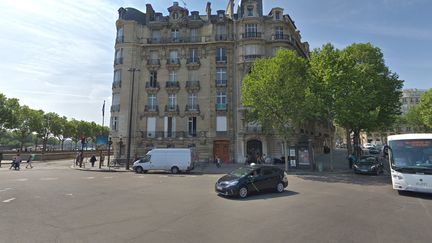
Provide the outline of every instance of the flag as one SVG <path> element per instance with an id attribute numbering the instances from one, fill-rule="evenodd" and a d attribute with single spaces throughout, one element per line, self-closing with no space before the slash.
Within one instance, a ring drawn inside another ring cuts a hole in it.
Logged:
<path id="1" fill-rule="evenodd" d="M 105 99 L 103 104 L 102 111 L 102 116 L 104 116 L 105 110 Z"/>

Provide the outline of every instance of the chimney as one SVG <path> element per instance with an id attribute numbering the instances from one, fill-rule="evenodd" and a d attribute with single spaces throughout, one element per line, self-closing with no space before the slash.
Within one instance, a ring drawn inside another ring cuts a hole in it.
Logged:
<path id="1" fill-rule="evenodd" d="M 211 15 L 211 2 L 207 2 L 206 11 L 207 17 L 210 17 Z"/>

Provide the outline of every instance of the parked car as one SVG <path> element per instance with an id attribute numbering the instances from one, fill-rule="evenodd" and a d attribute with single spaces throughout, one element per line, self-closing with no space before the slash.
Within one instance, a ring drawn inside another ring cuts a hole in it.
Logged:
<path id="1" fill-rule="evenodd" d="M 380 154 L 381 150 L 376 147 L 371 147 L 373 148 L 369 148 L 369 153 L 372 154 Z"/>
<path id="2" fill-rule="evenodd" d="M 138 160 L 134 162 L 133 166 L 133 170 L 139 173 L 145 173 L 151 170 L 160 170 L 169 171 L 174 174 L 176 174 L 182 171 L 188 172 L 193 169 L 196 161 L 195 151 L 191 149 L 187 148 L 182 149 L 178 148 L 169 148 L 165 149 L 154 149 L 150 150 L 147 154 Z"/>
<path id="3" fill-rule="evenodd" d="M 241 167 L 222 177 L 216 182 L 215 187 L 216 193 L 228 196 L 238 196 L 241 198 L 245 198 L 253 193 L 273 190 L 282 193 L 288 184 L 287 174 L 280 168 L 269 165 L 251 165 L 253 166 Z"/>
<path id="4" fill-rule="evenodd" d="M 383 173 L 383 164 L 379 161 L 378 157 L 371 155 L 364 155 L 366 156 L 361 156 L 358 160 L 354 162 L 353 169 L 354 167 L 354 173 L 370 174 L 374 174 L 378 175 L 382 173 Z"/>
<path id="5" fill-rule="evenodd" d="M 375 145 L 370 143 L 366 143 L 363 147 L 366 149 L 374 148 L 375 146 Z"/>

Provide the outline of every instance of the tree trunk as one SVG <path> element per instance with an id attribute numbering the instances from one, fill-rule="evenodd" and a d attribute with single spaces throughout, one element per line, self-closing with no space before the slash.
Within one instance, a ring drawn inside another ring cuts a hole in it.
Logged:
<path id="1" fill-rule="evenodd" d="M 354 150 L 356 158 L 359 158 L 361 154 L 360 141 L 360 131 L 359 129 L 355 129 L 354 132 Z"/>
<path id="2" fill-rule="evenodd" d="M 352 154 L 353 150 L 352 151 L 351 138 L 351 133 L 349 129 L 347 127 L 346 129 L 346 133 L 347 147 L 347 151 L 348 155 L 347 153 L 348 156 Z"/>
<path id="3" fill-rule="evenodd" d="M 283 146 L 285 161 L 285 171 L 289 172 L 288 171 L 288 167 L 289 159 L 287 152 L 287 149 L 288 145 L 287 147 L 288 142 L 285 138 L 283 142 Z"/>
<path id="4" fill-rule="evenodd" d="M 61 151 L 65 150 L 64 149 L 64 141 L 66 140 L 62 139 L 61 142 Z"/>

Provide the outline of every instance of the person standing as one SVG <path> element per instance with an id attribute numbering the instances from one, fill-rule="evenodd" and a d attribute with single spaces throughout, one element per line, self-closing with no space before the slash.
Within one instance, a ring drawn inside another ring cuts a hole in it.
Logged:
<path id="1" fill-rule="evenodd" d="M 217 156 L 216 157 L 216 164 L 217 168 L 220 168 L 221 167 L 221 163 L 222 163 L 220 158 Z"/>
<path id="2" fill-rule="evenodd" d="M 93 168 L 94 166 L 94 164 L 97 160 L 95 156 L 96 155 L 92 155 L 92 158 L 91 156 L 90 161 Z"/>
<path id="3" fill-rule="evenodd" d="M 27 163 L 26 167 L 27 169 L 30 165 L 30 168 L 33 168 L 32 164 L 33 156 L 34 155 L 29 155 L 28 160 L 27 158 Z"/>
<path id="4" fill-rule="evenodd" d="M 1 167 L 1 163 L 3 159 L 3 154 L 4 153 L 0 152 L 0 169 Z"/>
<path id="5" fill-rule="evenodd" d="M 352 169 L 353 165 L 353 164 L 356 160 L 355 154 L 353 153 L 348 157 L 349 165 L 349 169 Z"/>

